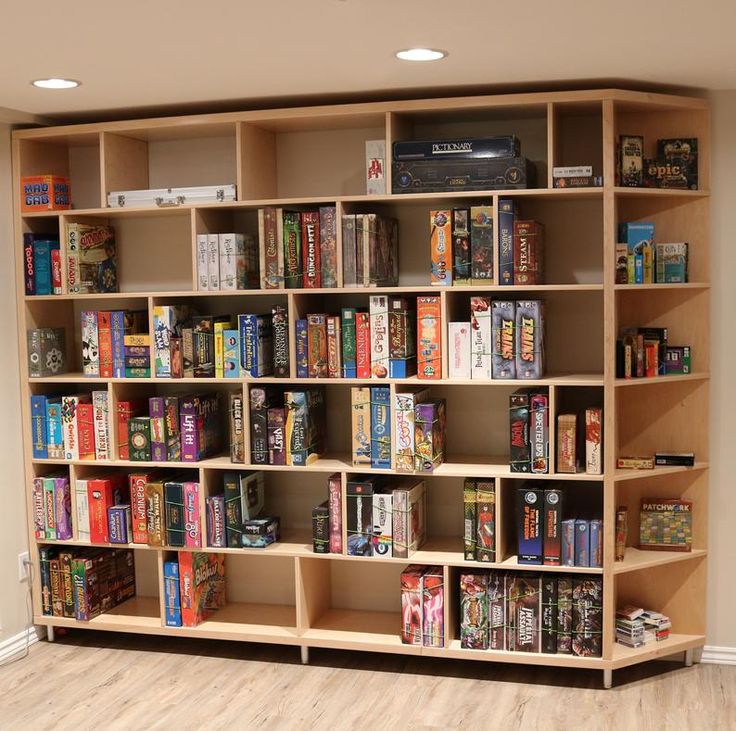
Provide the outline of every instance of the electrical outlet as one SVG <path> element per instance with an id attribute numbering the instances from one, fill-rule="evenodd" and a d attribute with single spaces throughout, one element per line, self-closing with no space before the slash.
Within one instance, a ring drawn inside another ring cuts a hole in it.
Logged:
<path id="1" fill-rule="evenodd" d="M 30 558 L 28 552 L 25 552 L 18 554 L 18 574 L 19 582 L 23 582 L 28 580 L 29 574 L 29 566 Z"/>

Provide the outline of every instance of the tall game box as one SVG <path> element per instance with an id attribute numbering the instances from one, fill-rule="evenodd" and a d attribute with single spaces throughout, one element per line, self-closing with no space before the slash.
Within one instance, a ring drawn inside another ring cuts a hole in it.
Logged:
<path id="1" fill-rule="evenodd" d="M 182 622 L 183 626 L 190 627 L 196 626 L 208 618 L 216 611 L 225 606 L 226 601 L 225 588 L 225 563 L 223 554 L 192 552 L 179 552 L 180 587 Z"/>

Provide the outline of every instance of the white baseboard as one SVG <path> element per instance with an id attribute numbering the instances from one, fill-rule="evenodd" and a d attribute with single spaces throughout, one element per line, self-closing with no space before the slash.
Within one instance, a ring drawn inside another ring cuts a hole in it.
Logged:
<path id="1" fill-rule="evenodd" d="M 25 650 L 26 646 L 30 646 L 45 636 L 45 628 L 32 627 L 27 630 L 25 630 L 0 642 L 0 663 Z"/>
<path id="2" fill-rule="evenodd" d="M 736 647 L 728 647 L 708 646 L 706 645 L 703 649 L 701 660 L 702 663 L 708 663 L 726 665 L 736 665 Z"/>

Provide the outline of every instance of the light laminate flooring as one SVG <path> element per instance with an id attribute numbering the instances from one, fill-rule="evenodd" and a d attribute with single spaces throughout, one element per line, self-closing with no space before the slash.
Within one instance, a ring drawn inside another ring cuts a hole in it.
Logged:
<path id="1" fill-rule="evenodd" d="M 28 657 L 0 668 L 0 730 L 28 730 L 207 729 L 348 729 L 405 730 L 454 729 L 625 730 L 710 730 L 736 729 L 736 666 L 697 665 L 686 669 L 681 663 L 659 662 L 614 672 L 614 689 L 602 690 L 600 671 L 534 668 L 500 664 L 311 649 L 309 665 L 301 666 L 298 648 L 78 631 L 33 645 Z"/>

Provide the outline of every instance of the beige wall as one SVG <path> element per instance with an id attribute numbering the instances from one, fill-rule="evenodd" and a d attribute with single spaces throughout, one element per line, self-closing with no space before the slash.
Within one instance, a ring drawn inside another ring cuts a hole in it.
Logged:
<path id="1" fill-rule="evenodd" d="M 0 312 L 4 313 L 0 321 L 0 443 L 0 642 L 22 631 L 26 623 L 26 599 L 27 585 L 18 583 L 17 555 L 27 549 L 26 514 L 23 494 L 22 445 L 20 411 L 15 298 L 14 258 L 10 150 L 10 127 L 0 124 Z"/>
<path id="2" fill-rule="evenodd" d="M 707 645 L 736 648 L 736 625 L 733 621 L 733 608 L 736 602 L 734 522 L 736 518 L 736 488 L 731 473 L 736 449 L 733 424 L 736 411 L 736 383 L 732 375 L 736 366 L 736 335 L 726 330 L 736 314 L 736 95 L 735 91 L 713 93 L 712 210 L 712 326 L 711 505 Z M 21 631 L 24 627 L 26 587 L 17 582 L 17 554 L 26 549 L 25 509 L 22 497 L 21 428 L 19 417 L 17 353 L 15 349 L 16 331 L 13 266 L 12 207 L 10 172 L 9 129 L 0 124 L 0 309 L 6 316 L 0 320 L 2 343 L 11 345 L 0 350 L 0 511 L 0 641 Z"/>
<path id="3" fill-rule="evenodd" d="M 711 210 L 712 292 L 711 358 L 712 366 L 711 399 L 711 450 L 709 576 L 707 636 L 707 645 L 736 648 L 736 625 L 733 620 L 736 601 L 736 539 L 736 489 L 733 475 L 736 446 L 734 423 L 736 406 L 736 334 L 733 329 L 736 315 L 736 90 L 713 93 L 712 206 Z"/>

